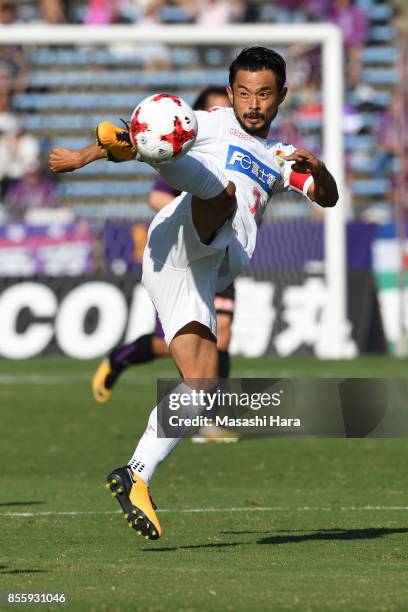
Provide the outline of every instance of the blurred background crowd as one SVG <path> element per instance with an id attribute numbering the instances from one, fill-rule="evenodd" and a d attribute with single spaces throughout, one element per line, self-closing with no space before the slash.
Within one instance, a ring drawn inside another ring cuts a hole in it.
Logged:
<path id="1" fill-rule="evenodd" d="M 52 145 L 79 147 L 92 140 L 92 129 L 101 118 L 116 120 L 128 117 L 131 110 L 142 98 L 154 91 L 174 91 L 191 103 L 204 85 L 226 85 L 228 65 L 237 49 L 213 46 L 167 46 L 155 41 L 143 48 L 113 40 L 104 47 L 0 44 L 0 223 L 44 221 L 41 209 L 55 211 L 56 218 L 93 223 L 94 235 L 100 235 L 105 220 L 120 219 L 135 220 L 152 216 L 146 202 L 154 176 L 151 169 L 107 164 L 55 179 L 48 171 L 45 161 Z M 408 156 L 406 150 L 408 129 L 404 67 L 404 38 L 408 21 L 408 5 L 402 0 L 22 0 L 0 0 L 0 30 L 14 24 L 87 24 L 96 27 L 108 24 L 194 23 L 206 27 L 231 23 L 253 24 L 253 42 L 257 44 L 256 23 L 307 23 L 330 22 L 338 24 L 343 33 L 345 49 L 345 101 L 343 121 L 346 154 L 348 218 L 386 224 L 394 220 L 396 213 L 405 215 L 405 203 L 400 200 L 407 187 Z M 273 136 L 321 154 L 322 109 L 320 47 L 299 42 L 280 49 L 288 61 L 289 96 L 273 127 Z M 273 207 L 270 217 L 312 217 L 317 214 L 296 199 Z"/>

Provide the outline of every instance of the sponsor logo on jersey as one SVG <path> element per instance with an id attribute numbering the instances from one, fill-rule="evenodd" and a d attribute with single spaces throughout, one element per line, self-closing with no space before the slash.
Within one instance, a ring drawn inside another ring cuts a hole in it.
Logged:
<path id="1" fill-rule="evenodd" d="M 248 134 L 240 131 L 235 128 L 231 127 L 233 128 L 230 128 L 230 134 L 242 140 L 254 142 L 254 138 Z"/>
<path id="2" fill-rule="evenodd" d="M 246 175 L 259 184 L 268 195 L 271 195 L 275 182 L 281 178 L 279 172 L 267 166 L 250 153 L 242 148 L 232 145 L 230 145 L 227 154 L 226 169 L 233 170 Z"/>
<path id="3" fill-rule="evenodd" d="M 275 160 L 279 167 L 284 167 L 285 163 L 284 157 L 285 155 L 284 151 L 280 150 L 276 150 L 275 153 Z"/>

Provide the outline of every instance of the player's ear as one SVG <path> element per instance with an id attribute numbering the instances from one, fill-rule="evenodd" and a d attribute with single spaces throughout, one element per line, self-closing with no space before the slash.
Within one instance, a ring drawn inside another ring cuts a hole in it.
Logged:
<path id="1" fill-rule="evenodd" d="M 286 97 L 287 93 L 287 87 L 284 87 L 280 90 L 278 98 L 278 103 L 279 105 L 283 102 Z"/>
<path id="2" fill-rule="evenodd" d="M 233 97 L 234 99 L 233 91 L 230 85 L 229 84 L 226 88 L 227 93 L 231 106 L 233 106 Z"/>

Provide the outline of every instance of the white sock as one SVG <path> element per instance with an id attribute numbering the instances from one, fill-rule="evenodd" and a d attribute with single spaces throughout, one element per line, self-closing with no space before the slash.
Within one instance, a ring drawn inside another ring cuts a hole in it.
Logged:
<path id="1" fill-rule="evenodd" d="M 128 463 L 133 473 L 140 476 L 145 482 L 148 485 L 157 466 L 168 456 L 181 440 L 183 438 L 161 438 L 157 437 L 157 406 L 152 411 L 149 417 L 147 429 L 141 438 L 131 458 Z"/>
<path id="2" fill-rule="evenodd" d="M 181 441 L 188 430 L 180 428 L 180 435 L 175 438 L 157 437 L 158 426 L 157 421 L 157 405 L 152 411 L 149 417 L 147 428 L 140 440 L 131 458 L 128 463 L 133 473 L 137 474 L 148 486 L 152 476 L 156 468 L 174 449 Z M 201 413 L 205 406 L 190 405 L 192 406 L 184 406 L 178 415 L 191 418 Z M 191 393 L 191 389 L 182 382 L 174 391 L 178 393 Z"/>
<path id="3" fill-rule="evenodd" d="M 176 161 L 154 167 L 168 184 L 175 189 L 187 192 L 201 199 L 210 199 L 220 194 L 228 186 L 229 180 L 223 171 L 216 165 L 212 159 L 196 152 L 194 153 L 188 153 Z"/>

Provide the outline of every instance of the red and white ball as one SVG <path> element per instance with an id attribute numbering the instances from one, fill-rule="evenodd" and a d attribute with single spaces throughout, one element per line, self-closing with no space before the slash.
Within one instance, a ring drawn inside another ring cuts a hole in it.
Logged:
<path id="1" fill-rule="evenodd" d="M 138 153 L 143 160 L 152 164 L 158 164 L 172 161 L 187 153 L 194 143 L 197 135 L 197 122 L 194 112 L 188 104 L 179 97 L 165 93 L 161 93 L 146 98 L 137 106 L 133 112 L 130 123 L 130 135 L 133 145 L 137 146 Z"/>

